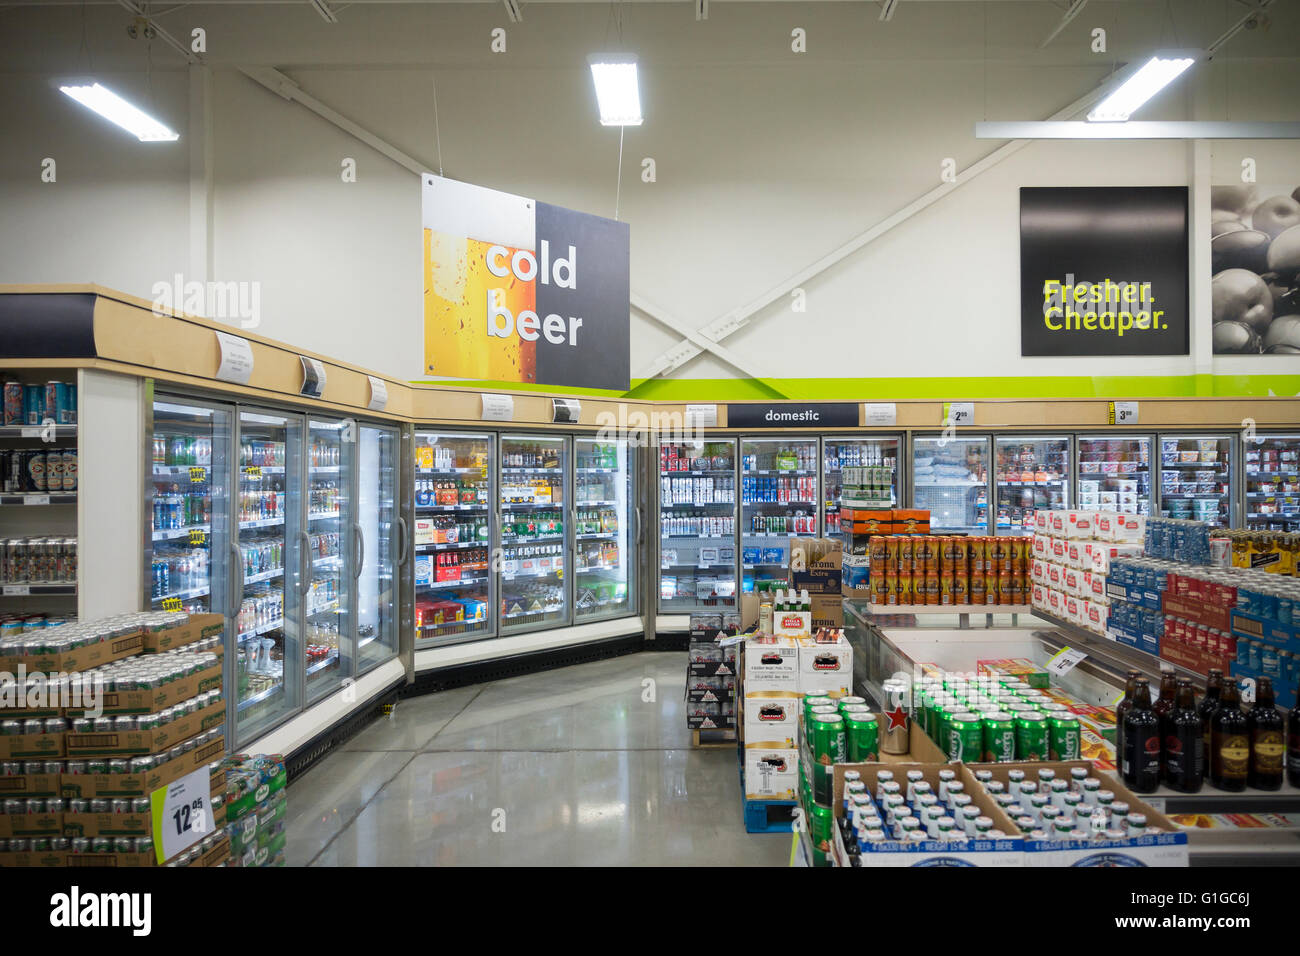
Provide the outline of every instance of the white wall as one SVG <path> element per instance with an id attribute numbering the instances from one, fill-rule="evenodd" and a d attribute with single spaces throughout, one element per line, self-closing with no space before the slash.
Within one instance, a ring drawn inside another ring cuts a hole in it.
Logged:
<path id="1" fill-rule="evenodd" d="M 632 223 L 632 289 L 694 328 L 766 290 L 935 185 L 943 156 L 966 166 L 1000 144 L 972 138 L 977 119 L 1041 119 L 1093 87 L 1114 63 L 1171 41 L 1165 4 L 1092 4 L 1046 51 L 1037 48 L 1060 14 L 1050 3 L 908 3 L 889 25 L 855 3 L 714 3 L 708 22 L 696 23 L 687 4 L 621 4 L 623 44 L 641 53 L 646 125 L 626 132 L 620 216 Z M 274 65 L 340 112 L 437 168 L 432 82 L 437 81 L 442 160 L 447 175 L 605 215 L 613 215 L 618 132 L 598 127 L 585 54 L 618 43 L 605 6 L 531 4 L 522 24 L 508 24 L 499 5 L 351 6 L 332 27 L 305 9 L 272 6 L 223 10 L 198 3 L 163 17 L 177 35 L 204 24 L 213 68 L 213 278 L 262 282 L 262 333 L 403 376 L 407 330 L 420 322 L 418 179 L 301 107 L 279 98 L 236 71 L 240 64 Z M 125 37 L 122 11 L 94 6 L 84 16 L 74 7 L 7 11 L 0 51 L 12 69 L 0 86 L 0 281 L 97 281 L 141 294 L 188 265 L 187 77 L 177 56 L 154 44 L 151 99 L 144 51 Z M 807 285 L 807 314 L 774 304 L 726 343 L 761 377 L 1190 375 L 1192 358 L 1030 359 L 1019 357 L 1017 189 L 1023 185 L 1190 184 L 1193 156 L 1188 143 L 1039 143 L 1031 145 Z M 1300 34 L 1300 12 L 1279 4 L 1268 27 L 1239 34 L 1221 57 L 1150 106 L 1149 117 L 1300 120 L 1300 58 L 1288 39 Z M 130 142 L 51 90 L 50 80 L 89 64 L 182 130 L 181 144 L 157 147 Z M 1235 178 L 1244 146 L 1261 161 L 1261 181 L 1300 182 L 1300 144 L 1215 144 L 1214 178 Z M 1242 12 L 1208 0 L 1176 4 L 1174 32 L 1181 45 L 1205 44 Z M 632 375 L 678 337 L 634 311 Z M 1214 361 L 1221 372 L 1296 372 L 1296 363 L 1272 357 Z M 732 377 L 731 367 L 705 356 L 680 370 L 682 378 Z M 1088 53 L 1088 32 L 1098 24 L 1110 30 L 1110 55 Z M 43 155 L 59 157 L 59 184 L 38 182 Z M 507 27 L 508 53 L 489 53 L 489 30 Z M 809 53 L 789 52 L 793 26 L 807 29 Z M 358 160 L 358 183 L 339 181 L 344 156 Z M 658 182 L 640 182 L 641 158 L 656 159 Z"/>

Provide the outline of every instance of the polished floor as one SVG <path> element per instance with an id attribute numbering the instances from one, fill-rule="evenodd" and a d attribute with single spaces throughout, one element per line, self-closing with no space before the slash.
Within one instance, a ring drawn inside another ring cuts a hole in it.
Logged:
<path id="1" fill-rule="evenodd" d="M 400 701 L 391 718 L 378 720 L 296 780 L 289 789 L 288 862 L 292 865 L 337 866 L 596 865 L 787 865 L 790 835 L 751 835 L 744 832 L 735 749 L 692 749 L 684 715 L 685 654 L 654 651 Z"/>

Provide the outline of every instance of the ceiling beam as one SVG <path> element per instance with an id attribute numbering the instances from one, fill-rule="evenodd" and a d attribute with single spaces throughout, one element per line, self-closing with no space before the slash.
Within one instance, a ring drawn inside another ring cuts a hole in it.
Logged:
<path id="1" fill-rule="evenodd" d="M 172 35 L 145 11 L 145 4 L 136 0 L 116 0 L 117 4 L 145 23 L 162 42 L 177 52 L 191 65 L 203 64 L 203 57 L 190 49 L 189 45 L 181 41 Z"/>

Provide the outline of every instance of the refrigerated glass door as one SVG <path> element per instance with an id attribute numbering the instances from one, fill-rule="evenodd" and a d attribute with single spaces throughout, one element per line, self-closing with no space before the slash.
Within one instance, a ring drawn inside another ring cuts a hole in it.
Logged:
<path id="1" fill-rule="evenodd" d="M 356 570 L 355 527 L 351 518 L 353 502 L 353 469 L 356 445 L 355 424 L 343 422 L 311 418 L 308 423 L 307 470 L 307 544 L 310 572 L 306 597 L 304 638 L 306 698 L 309 703 L 338 687 L 343 679 L 352 675 L 351 581 Z"/>
<path id="2" fill-rule="evenodd" d="M 303 425 L 300 418 L 241 409 L 238 416 L 237 533 L 231 551 L 235 589 L 232 611 L 236 627 L 237 747 L 299 708 L 302 697 L 301 613 L 313 575 L 305 566 L 308 555 L 302 524 L 302 469 Z M 319 595 L 311 593 L 314 612 L 322 610 L 330 600 L 324 588 Z"/>
<path id="3" fill-rule="evenodd" d="M 1245 523 L 1246 528 L 1284 532 L 1300 532 L 1300 435 L 1262 435 L 1244 443 L 1245 494 L 1246 498 Z"/>
<path id="4" fill-rule="evenodd" d="M 1150 515 L 1152 510 L 1153 483 L 1152 478 L 1151 436 L 1106 435 L 1090 435 L 1077 437 L 1077 506 L 1083 510 L 1113 511 L 1126 514 Z"/>
<path id="5" fill-rule="evenodd" d="M 789 538 L 799 536 L 815 537 L 818 530 L 818 443 L 816 439 L 742 439 L 742 522 L 742 566 L 745 592 L 774 586 L 788 577 Z"/>
<path id="6" fill-rule="evenodd" d="M 395 572 L 398 556 L 396 549 L 398 434 L 394 428 L 361 425 L 358 438 L 359 481 L 354 535 L 357 539 L 358 566 L 354 570 L 357 600 L 356 623 L 356 673 L 360 674 L 398 654 L 398 580 Z"/>
<path id="7" fill-rule="evenodd" d="M 734 439 L 711 441 L 692 441 L 660 445 L 660 583 L 659 606 L 661 613 L 686 613 L 699 608 L 737 608 L 736 549 L 736 443 Z"/>
<path id="8" fill-rule="evenodd" d="M 634 452 L 624 440 L 610 442 L 578 437 L 574 439 L 575 468 L 574 477 L 575 486 L 573 519 L 575 548 L 575 616 L 584 621 L 625 615 L 632 612 L 636 572 L 632 548 L 637 536 L 633 524 L 633 500 Z"/>
<path id="9" fill-rule="evenodd" d="M 150 605 L 153 609 L 182 609 L 192 612 L 226 612 L 228 605 L 229 504 L 231 409 L 201 405 L 182 399 L 161 397 L 154 403 L 150 487 L 152 491 L 152 543 Z"/>
<path id="10" fill-rule="evenodd" d="M 1070 439 L 1064 436 L 1027 436 L 999 436 L 995 438 L 996 463 L 995 480 L 995 525 L 997 534 L 1032 535 L 1034 530 L 1034 516 L 1037 511 L 1063 510 L 1069 508 L 1071 503 L 1069 490 L 1071 470 Z"/>
<path id="11" fill-rule="evenodd" d="M 1231 503 L 1232 477 L 1230 436 L 1178 435 L 1160 435 L 1160 512 L 1167 517 L 1204 521 L 1223 528 L 1232 524 Z"/>
<path id="12" fill-rule="evenodd" d="M 569 623 L 567 567 L 566 476 L 568 461 L 568 438 L 543 435 L 504 435 L 501 439 L 501 465 L 499 482 L 501 547 L 500 610 L 503 634 Z"/>
<path id="13" fill-rule="evenodd" d="M 913 507 L 931 511 L 931 532 L 963 532 L 973 534 L 989 534 L 988 514 L 990 438 L 986 436 L 947 439 L 941 435 L 913 438 L 913 472 L 911 486 Z"/>
<path id="14" fill-rule="evenodd" d="M 828 537 L 840 538 L 839 514 L 845 500 L 850 507 L 887 509 L 899 507 L 899 465 L 900 440 L 896 435 L 877 438 L 824 438 L 822 455 L 823 534 Z"/>
<path id="15" fill-rule="evenodd" d="M 492 634 L 494 598 L 490 556 L 492 545 L 492 479 L 495 463 L 495 435 L 418 432 L 415 437 L 414 499 L 415 503 L 414 557 L 416 645 L 417 649 Z"/>

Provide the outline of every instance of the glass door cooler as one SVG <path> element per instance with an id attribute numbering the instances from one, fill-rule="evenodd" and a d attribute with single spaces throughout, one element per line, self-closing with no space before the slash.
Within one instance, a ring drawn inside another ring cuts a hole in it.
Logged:
<path id="1" fill-rule="evenodd" d="M 786 580 L 789 560 L 789 538 L 799 536 L 815 537 L 818 532 L 819 468 L 817 439 L 756 438 L 742 440 L 741 500 L 742 504 L 741 534 L 743 591 L 763 590 Z"/>
<path id="2" fill-rule="evenodd" d="M 356 443 L 354 434 L 344 438 L 342 422 L 312 419 L 308 421 L 307 476 L 307 521 L 305 539 L 309 567 L 305 600 L 305 625 L 304 636 L 306 698 L 309 703 L 339 686 L 342 679 L 351 675 L 350 627 L 352 570 L 356 569 L 353 476 Z"/>
<path id="3" fill-rule="evenodd" d="M 358 468 L 354 537 L 358 539 L 356 548 L 357 564 L 353 570 L 356 605 L 356 657 L 355 672 L 359 675 L 398 654 L 398 591 L 396 569 L 404 560 L 398 549 L 408 545 L 395 534 L 397 522 L 399 442 L 397 429 L 388 426 L 360 425 L 357 450 Z"/>
<path id="4" fill-rule="evenodd" d="M 544 435 L 504 435 L 501 439 L 500 497 L 501 570 L 500 577 L 500 613 L 503 633 L 515 633 L 569 622 L 569 598 L 566 574 L 568 533 L 565 518 L 569 438 Z"/>
<path id="5" fill-rule="evenodd" d="M 1232 467 L 1232 438 L 1226 435 L 1160 435 L 1160 505 L 1162 514 L 1167 517 L 1203 521 L 1222 527 L 1233 525 L 1232 505 L 1235 482 Z"/>
<path id="6" fill-rule="evenodd" d="M 1035 513 L 1040 510 L 1062 510 L 1071 506 L 1069 492 L 1071 469 L 1070 438 L 1065 436 L 1017 436 L 996 436 L 995 509 L 995 527 L 998 534 L 1033 535 Z"/>
<path id="7" fill-rule="evenodd" d="M 950 439 L 942 436 L 917 436 L 912 441 L 913 471 L 911 490 L 913 507 L 931 511 L 931 528 L 933 533 L 956 532 L 979 535 L 989 534 L 989 490 L 991 440 L 989 436 L 955 438 Z"/>
<path id="8" fill-rule="evenodd" d="M 577 436 L 574 440 L 575 461 L 573 517 L 575 549 L 575 617 L 584 621 L 626 615 L 635 609 L 634 593 L 636 570 L 632 547 L 637 535 L 632 525 L 634 486 L 634 452 L 625 441 L 603 442 Z"/>
<path id="9" fill-rule="evenodd" d="M 1111 511 L 1127 514 L 1148 515 L 1152 514 L 1153 474 L 1151 450 L 1153 441 L 1150 435 L 1134 436 L 1116 435 L 1082 435 L 1077 437 L 1077 503 L 1079 508 L 1088 510 Z"/>
<path id="10" fill-rule="evenodd" d="M 1244 442 L 1245 526 L 1250 529 L 1300 533 L 1300 435 L 1268 435 Z"/>
<path id="11" fill-rule="evenodd" d="M 495 587 L 491 561 L 495 436 L 484 434 L 457 434 L 416 432 L 414 444 L 415 469 L 414 482 L 415 525 L 413 534 L 416 644 L 419 648 L 491 635 L 494 624 Z"/>
<path id="12" fill-rule="evenodd" d="M 732 608 L 737 607 L 736 534 L 736 441 L 732 439 L 664 444 L 660 446 L 659 495 L 660 531 L 660 585 L 659 606 L 661 613 L 688 613 L 694 609 L 715 607 Z"/>
<path id="13" fill-rule="evenodd" d="M 822 462 L 823 533 L 827 537 L 840 538 L 840 511 L 843 501 L 854 507 L 882 509 L 898 508 L 900 501 L 898 472 L 901 444 L 897 435 L 881 438 L 840 438 L 830 437 L 823 439 Z"/>
<path id="14" fill-rule="evenodd" d="M 307 553 L 301 473 L 302 421 L 295 416 L 248 410 L 238 411 L 237 530 L 231 552 L 235 583 L 231 612 L 236 631 L 237 741 L 245 741 L 297 709 L 303 697 L 299 676 L 302 613 L 304 608 L 314 616 L 338 601 L 323 582 L 318 593 L 311 570 L 306 569 Z"/>

